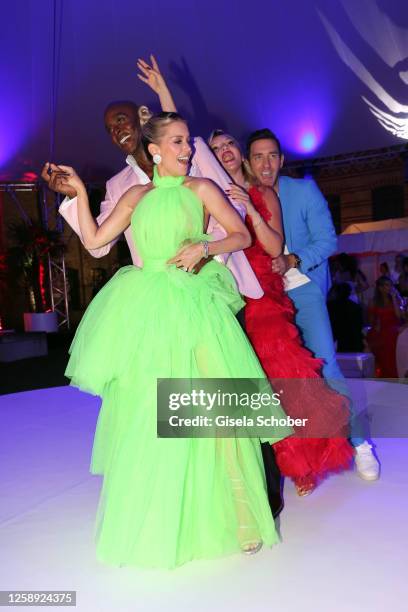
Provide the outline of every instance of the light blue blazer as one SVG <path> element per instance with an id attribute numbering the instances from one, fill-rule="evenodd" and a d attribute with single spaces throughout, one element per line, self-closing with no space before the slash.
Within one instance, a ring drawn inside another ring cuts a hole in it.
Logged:
<path id="1" fill-rule="evenodd" d="M 279 179 L 279 197 L 281 204 L 284 230 L 286 243 L 289 251 L 298 255 L 302 261 L 300 270 L 319 286 L 325 296 L 331 284 L 328 263 L 328 258 L 337 250 L 337 238 L 332 219 L 327 203 L 315 182 L 310 179 L 295 179 L 281 175 Z"/>

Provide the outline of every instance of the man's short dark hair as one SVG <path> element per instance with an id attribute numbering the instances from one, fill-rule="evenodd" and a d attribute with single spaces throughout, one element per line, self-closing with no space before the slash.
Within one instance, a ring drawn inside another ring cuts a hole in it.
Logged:
<path id="1" fill-rule="evenodd" d="M 130 109 L 131 109 L 134 114 L 134 116 L 138 121 L 139 119 L 139 104 L 138 106 L 135 102 L 128 100 L 120 100 L 116 101 L 113 101 L 108 104 L 105 109 L 104 112 L 103 116 L 105 117 L 108 111 L 109 111 L 116 107 L 122 106 L 126 106 Z"/>
<path id="2" fill-rule="evenodd" d="M 250 149 L 253 143 L 257 141 L 266 139 L 268 140 L 272 140 L 276 143 L 280 157 L 282 155 L 282 151 L 280 142 L 277 136 L 268 128 L 262 128 L 264 129 L 257 130 L 251 133 L 248 138 L 246 144 L 246 153 L 248 158 L 250 154 Z"/>

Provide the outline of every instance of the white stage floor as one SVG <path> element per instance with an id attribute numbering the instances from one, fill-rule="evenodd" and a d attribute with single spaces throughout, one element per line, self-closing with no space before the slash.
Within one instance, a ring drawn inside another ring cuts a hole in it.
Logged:
<path id="1" fill-rule="evenodd" d="M 1 396 L 0 485 L 0 590 L 77 590 L 77 610 L 83 612 L 172 611 L 217 612 L 223 610 L 298 612 L 405 612 L 408 607 L 408 438 L 380 438 L 375 441 L 382 464 L 382 480 L 373 483 L 365 482 L 352 472 L 331 478 L 309 497 L 298 498 L 291 483 L 285 485 L 285 507 L 280 520 L 282 543 L 272 549 L 265 549 L 252 557 L 240 555 L 212 562 L 193 562 L 171 572 L 140 570 L 136 568 L 114 569 L 97 564 L 94 557 L 93 526 L 101 479 L 88 474 L 93 435 L 100 400 L 67 387 Z M 374 391 L 377 408 L 392 416 L 393 422 L 401 417 L 401 407 L 408 413 L 408 386 L 369 382 L 369 397 Z"/>

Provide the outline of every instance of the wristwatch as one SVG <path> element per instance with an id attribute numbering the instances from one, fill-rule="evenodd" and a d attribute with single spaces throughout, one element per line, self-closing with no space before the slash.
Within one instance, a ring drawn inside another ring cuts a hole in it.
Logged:
<path id="1" fill-rule="evenodd" d="M 294 267 L 296 268 L 300 268 L 301 264 L 302 264 L 302 260 L 301 259 L 296 253 L 293 253 L 291 254 L 294 259 Z"/>

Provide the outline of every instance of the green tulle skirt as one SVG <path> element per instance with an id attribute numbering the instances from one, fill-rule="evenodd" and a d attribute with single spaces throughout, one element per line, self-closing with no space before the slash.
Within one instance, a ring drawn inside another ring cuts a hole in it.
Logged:
<path id="1" fill-rule="evenodd" d="M 107 564 L 172 568 L 193 559 L 208 559 L 240 551 L 246 543 L 262 540 L 268 547 L 278 540 L 267 497 L 259 438 L 190 438 L 166 439 L 157 437 L 156 388 L 158 378 L 263 378 L 264 374 L 248 341 L 234 315 L 243 305 L 231 275 L 225 267 L 215 262 L 208 263 L 198 275 L 189 274 L 154 260 L 147 263 L 143 270 L 130 266 L 121 269 L 94 299 L 84 316 L 71 347 L 71 356 L 66 372 L 73 385 L 103 398 L 94 443 L 91 471 L 104 476 L 97 520 L 97 557 Z M 278 406 L 274 412 L 278 417 L 285 416 Z"/>

